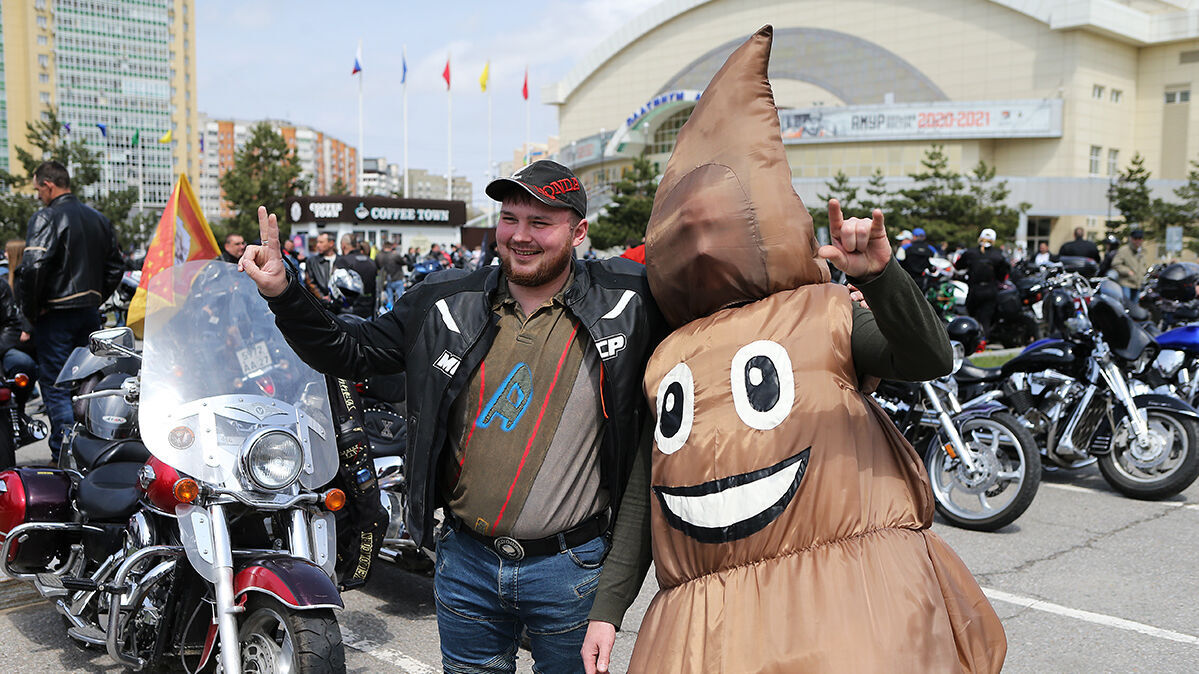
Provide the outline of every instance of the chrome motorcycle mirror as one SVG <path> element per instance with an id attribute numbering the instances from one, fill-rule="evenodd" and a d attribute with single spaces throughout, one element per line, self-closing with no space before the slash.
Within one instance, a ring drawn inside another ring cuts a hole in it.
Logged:
<path id="1" fill-rule="evenodd" d="M 94 355 L 101 357 L 140 356 L 134 349 L 134 336 L 131 328 L 126 326 L 99 330 L 90 334 L 89 351 Z"/>

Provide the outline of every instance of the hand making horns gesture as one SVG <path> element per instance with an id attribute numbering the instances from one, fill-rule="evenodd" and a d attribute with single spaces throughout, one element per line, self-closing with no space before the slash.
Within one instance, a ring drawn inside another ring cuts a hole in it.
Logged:
<path id="1" fill-rule="evenodd" d="M 860 281 L 870 280 L 883 271 L 892 255 L 884 224 L 884 216 L 881 210 L 873 209 L 872 218 L 844 218 L 839 203 L 836 199 L 830 199 L 828 204 L 829 226 L 831 244 L 822 246 L 818 252 L 819 256 L 829 261 L 844 273 Z"/>
<path id="2" fill-rule="evenodd" d="M 246 272 L 256 284 L 262 294 L 268 297 L 278 296 L 286 289 L 288 281 L 280 247 L 277 218 L 273 213 L 268 216 L 266 207 L 260 206 L 257 213 L 260 229 L 260 239 L 263 245 L 252 245 L 248 246 L 238 264 L 239 270 Z"/>

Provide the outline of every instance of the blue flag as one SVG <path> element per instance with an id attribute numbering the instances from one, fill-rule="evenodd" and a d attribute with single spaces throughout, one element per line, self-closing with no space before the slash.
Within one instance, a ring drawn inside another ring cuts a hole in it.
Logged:
<path id="1" fill-rule="evenodd" d="M 401 84 L 406 84 L 407 67 L 406 62 L 406 46 L 402 55 L 402 75 Z"/>
<path id="2" fill-rule="evenodd" d="M 102 137 L 107 138 L 107 127 L 105 124 L 97 123 L 96 126 L 101 130 Z"/>
<path id="3" fill-rule="evenodd" d="M 64 123 L 63 126 L 65 130 L 65 135 L 69 135 L 71 131 L 71 128 L 69 123 Z"/>

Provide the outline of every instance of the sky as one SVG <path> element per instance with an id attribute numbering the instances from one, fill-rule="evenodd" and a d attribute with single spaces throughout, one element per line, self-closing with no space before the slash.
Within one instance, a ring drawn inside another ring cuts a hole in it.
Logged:
<path id="1" fill-rule="evenodd" d="M 488 102 L 478 83 L 485 64 L 490 61 L 492 161 L 508 161 L 525 140 L 526 111 L 521 92 L 526 66 L 529 73 L 529 138 L 535 144 L 558 132 L 556 107 L 540 104 L 542 87 L 560 81 L 581 58 L 620 27 L 656 3 L 643 0 L 530 0 L 519 3 L 469 0 L 454 2 L 412 2 L 408 0 L 333 3 L 311 0 L 206 0 L 196 3 L 196 41 L 199 111 L 216 119 L 283 119 L 313 128 L 357 147 L 358 143 L 358 77 L 351 74 L 358 42 L 362 40 L 364 155 L 403 165 L 402 53 L 406 46 L 408 71 L 408 167 L 445 175 L 449 158 L 447 150 L 448 98 L 442 74 L 448 54 L 451 60 L 453 173 L 470 178 L 479 206 L 485 203 L 483 192 L 488 172 Z"/>

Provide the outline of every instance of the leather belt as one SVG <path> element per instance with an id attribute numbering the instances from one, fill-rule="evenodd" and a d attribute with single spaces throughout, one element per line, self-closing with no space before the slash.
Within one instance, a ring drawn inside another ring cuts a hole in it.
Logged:
<path id="1" fill-rule="evenodd" d="M 455 530 L 465 532 L 471 537 L 492 549 L 503 558 L 513 561 L 518 561 L 526 557 L 552 555 L 582 544 L 604 533 L 608 525 L 608 510 L 604 509 L 572 528 L 557 534 L 537 539 L 517 539 L 507 536 L 492 537 L 477 532 L 468 526 L 458 517 L 451 514 L 449 518 L 453 521 Z"/>

